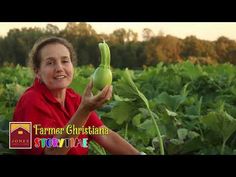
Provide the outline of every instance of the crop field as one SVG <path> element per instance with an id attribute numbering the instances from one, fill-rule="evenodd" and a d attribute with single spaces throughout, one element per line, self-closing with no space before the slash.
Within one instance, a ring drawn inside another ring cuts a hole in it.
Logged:
<path id="1" fill-rule="evenodd" d="M 168 155 L 179 154 L 209 155 L 222 154 L 236 154 L 236 67 L 230 64 L 204 65 L 193 64 L 189 62 L 175 64 L 166 64 L 160 63 L 153 67 L 147 67 L 141 70 L 116 69 L 112 68 L 113 80 L 113 97 L 106 105 L 97 111 L 106 126 L 117 132 L 135 147 L 139 150 L 151 155 L 157 155 L 164 154 Z M 22 93 L 32 84 L 34 77 L 29 68 L 18 66 L 14 67 L 4 67 L 0 68 L 0 154 L 15 154 L 15 151 L 8 149 L 8 123 L 11 121 L 15 106 Z M 74 79 L 70 87 L 81 95 L 91 76 L 95 69 L 90 66 L 84 66 L 75 69 Z M 95 143 L 90 143 L 90 154 L 98 154 L 105 155 L 110 154 Z"/>

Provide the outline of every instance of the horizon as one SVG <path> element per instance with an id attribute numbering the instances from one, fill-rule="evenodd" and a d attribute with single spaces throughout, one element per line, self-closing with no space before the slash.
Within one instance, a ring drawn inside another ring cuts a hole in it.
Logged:
<path id="1" fill-rule="evenodd" d="M 142 32 L 144 28 L 148 28 L 152 30 L 155 36 L 162 32 L 164 36 L 171 35 L 183 39 L 188 36 L 194 35 L 199 39 L 204 40 L 213 41 L 217 40 L 220 36 L 226 37 L 232 40 L 236 40 L 236 22 L 87 22 L 85 23 L 90 24 L 97 34 L 105 33 L 106 34 L 111 34 L 115 30 L 120 28 L 124 28 L 126 30 L 130 29 L 137 33 L 138 33 L 138 40 L 142 42 Z M 35 27 L 46 28 L 46 24 L 51 24 L 57 26 L 59 30 L 63 30 L 68 22 L 0 22 L 0 37 L 6 37 L 9 30 L 16 28 L 20 29 L 24 27 L 28 28 L 31 27 Z"/>

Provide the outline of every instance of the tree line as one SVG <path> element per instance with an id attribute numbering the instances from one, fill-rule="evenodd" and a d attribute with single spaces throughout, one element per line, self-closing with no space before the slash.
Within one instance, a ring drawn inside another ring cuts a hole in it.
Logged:
<path id="1" fill-rule="evenodd" d="M 156 36 L 151 29 L 145 28 L 142 33 L 143 41 L 138 41 L 138 34 L 130 29 L 126 30 L 122 28 L 115 30 L 110 34 L 98 34 L 92 27 L 92 26 L 84 22 L 79 23 L 69 22 L 63 30 L 60 30 L 56 25 L 49 24 L 44 28 L 40 28 L 36 27 L 32 28 L 10 29 L 6 36 L 7 37 L 0 37 L 0 66 L 21 64 L 23 66 L 27 66 L 28 54 L 36 40 L 43 36 L 49 36 L 53 35 L 66 38 L 74 46 L 78 59 L 78 66 L 85 65 L 91 65 L 96 66 L 100 63 L 99 59 L 100 55 L 98 47 L 98 43 L 104 40 L 107 42 L 110 47 L 111 53 L 111 63 L 112 67 L 119 68 L 129 67 L 134 69 L 143 67 L 144 66 L 152 66 L 161 61 L 165 63 L 176 63 L 188 60 L 194 63 L 207 64 L 212 64 L 230 62 L 228 63 L 236 64 L 236 41 L 230 39 L 226 37 L 222 36 L 215 41 L 200 40 L 195 36 L 187 36 L 186 38 L 182 39 L 169 35 L 165 35 L 162 31 Z"/>

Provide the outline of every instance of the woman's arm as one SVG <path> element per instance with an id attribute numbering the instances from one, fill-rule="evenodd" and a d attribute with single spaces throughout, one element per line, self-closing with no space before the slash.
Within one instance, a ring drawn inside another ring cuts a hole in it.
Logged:
<path id="1" fill-rule="evenodd" d="M 118 134 L 115 132 L 109 129 L 109 133 L 106 135 L 94 135 L 94 140 L 103 147 L 109 152 L 112 154 L 127 155 L 140 155 L 140 152 L 136 149 L 124 139 Z M 104 124 L 101 128 L 107 128 Z"/>
<path id="2" fill-rule="evenodd" d="M 77 127 L 82 127 L 87 121 L 91 112 L 98 108 L 99 108 L 107 101 L 111 98 L 112 94 L 112 86 L 106 86 L 101 92 L 94 96 L 92 94 L 92 89 L 93 85 L 91 81 L 86 88 L 84 93 L 82 97 L 81 103 L 77 110 L 68 123 L 64 128 L 65 128 L 69 125 L 74 125 Z M 63 147 L 61 148 L 45 148 L 44 150 L 44 154 L 51 155 L 63 155 L 67 154 L 70 149 L 70 148 Z M 69 135 L 64 132 L 63 134 L 55 136 L 59 139 L 62 138 L 75 138 L 79 135 Z"/>

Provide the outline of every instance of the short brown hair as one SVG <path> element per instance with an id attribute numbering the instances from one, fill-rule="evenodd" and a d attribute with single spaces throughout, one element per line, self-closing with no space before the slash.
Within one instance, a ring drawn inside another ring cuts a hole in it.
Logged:
<path id="1" fill-rule="evenodd" d="M 45 46 L 49 44 L 58 43 L 62 44 L 63 45 L 68 49 L 70 53 L 70 57 L 72 62 L 75 67 L 77 63 L 77 59 L 75 51 L 71 43 L 66 40 L 66 39 L 59 37 L 54 36 L 50 36 L 48 37 L 43 37 L 38 39 L 35 43 L 32 49 L 29 54 L 29 61 L 28 65 L 35 71 L 40 68 L 41 60 L 39 53 L 40 55 L 40 50 Z"/>

